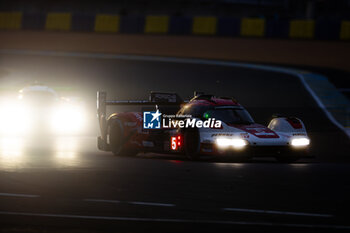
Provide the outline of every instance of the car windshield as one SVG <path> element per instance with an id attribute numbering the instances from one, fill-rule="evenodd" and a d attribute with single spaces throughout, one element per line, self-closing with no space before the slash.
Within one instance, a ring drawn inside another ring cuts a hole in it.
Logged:
<path id="1" fill-rule="evenodd" d="M 209 110 L 204 113 L 203 117 L 207 119 L 210 118 L 214 118 L 223 121 L 224 123 L 231 124 L 253 124 L 254 122 L 252 118 L 248 112 L 245 109 L 241 108 L 235 108 L 219 107 L 221 108 L 217 108 Z"/>
<path id="2" fill-rule="evenodd" d="M 56 100 L 56 96 L 50 92 L 38 91 L 29 91 L 31 92 L 27 92 L 22 95 L 22 99 L 27 102 L 34 103 L 50 103 L 55 101 Z"/>

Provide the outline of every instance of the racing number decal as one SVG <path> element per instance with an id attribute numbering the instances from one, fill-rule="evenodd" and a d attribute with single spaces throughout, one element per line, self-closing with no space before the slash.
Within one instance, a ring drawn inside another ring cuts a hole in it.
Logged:
<path id="1" fill-rule="evenodd" d="M 177 142 L 176 144 L 177 138 L 175 137 L 171 137 L 171 148 L 172 150 L 176 150 L 177 148 Z"/>
<path id="2" fill-rule="evenodd" d="M 180 146 L 181 148 L 182 142 L 182 138 L 179 134 L 178 136 L 172 136 L 171 139 L 171 150 L 178 150 L 179 148 Z"/>

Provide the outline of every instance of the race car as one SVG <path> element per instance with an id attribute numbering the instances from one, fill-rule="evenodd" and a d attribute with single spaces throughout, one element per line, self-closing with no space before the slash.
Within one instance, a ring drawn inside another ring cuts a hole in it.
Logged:
<path id="1" fill-rule="evenodd" d="M 111 151 L 116 155 L 135 155 L 140 152 L 173 153 L 182 154 L 193 160 L 200 159 L 202 155 L 213 156 L 229 156 L 241 160 L 247 160 L 253 157 L 264 156 L 273 157 L 282 162 L 292 162 L 304 157 L 308 157 L 308 150 L 310 142 L 304 123 L 299 119 L 295 117 L 275 116 L 267 127 L 256 123 L 246 109 L 234 99 L 229 97 L 218 97 L 196 92 L 193 98 L 188 101 L 184 101 L 175 93 L 150 92 L 149 101 L 130 101 L 106 100 L 106 92 L 97 92 L 97 113 L 102 135 L 98 137 L 98 149 L 106 151 Z M 106 117 L 106 109 L 107 105 L 133 105 L 150 106 L 151 108 L 141 112 L 118 112 Z"/>
<path id="2" fill-rule="evenodd" d="M 80 132 L 83 130 L 85 121 L 84 118 L 84 106 L 83 102 L 75 98 L 60 97 L 54 89 L 39 83 L 34 83 L 36 84 L 26 86 L 18 91 L 17 94 L 3 97 L 0 98 L 0 135 L 21 135 L 46 134 L 75 134 Z"/>

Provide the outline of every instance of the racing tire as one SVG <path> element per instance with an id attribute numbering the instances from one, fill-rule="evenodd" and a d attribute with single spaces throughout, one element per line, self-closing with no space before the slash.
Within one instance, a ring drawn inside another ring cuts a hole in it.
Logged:
<path id="1" fill-rule="evenodd" d="M 199 160 L 200 158 L 200 139 L 199 130 L 196 128 L 189 128 L 191 129 L 186 129 L 184 132 L 184 152 L 187 158 L 191 160 Z"/>
<path id="2" fill-rule="evenodd" d="M 137 154 L 139 152 L 135 149 L 126 149 L 124 146 L 127 139 L 124 136 L 124 130 L 122 122 L 118 119 L 113 119 L 110 123 L 108 128 L 109 130 L 108 135 L 109 133 L 109 139 L 110 149 L 114 155 L 119 156 L 133 156 Z"/>

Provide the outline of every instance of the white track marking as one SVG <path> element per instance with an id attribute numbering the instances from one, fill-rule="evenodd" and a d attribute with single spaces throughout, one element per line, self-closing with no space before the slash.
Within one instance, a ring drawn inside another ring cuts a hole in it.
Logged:
<path id="1" fill-rule="evenodd" d="M 111 200 L 97 199 L 84 199 L 84 201 L 93 202 L 98 202 L 113 203 L 119 203 L 122 201 L 116 200 Z"/>
<path id="2" fill-rule="evenodd" d="M 96 53 L 72 52 L 44 51 L 27 50 L 7 49 L 0 49 L 0 54 L 13 54 L 36 55 L 50 56 L 77 57 L 89 58 L 108 59 L 120 59 L 124 60 L 145 61 L 167 62 L 176 63 L 197 64 L 208 65 L 212 65 L 234 67 L 244 68 L 274 72 L 287 74 L 295 76 L 299 79 L 305 88 L 310 94 L 317 104 L 322 110 L 331 122 L 335 125 L 340 129 L 350 138 L 350 131 L 349 131 L 335 119 L 305 80 L 304 76 L 298 70 L 294 69 L 280 67 L 276 67 L 265 65 L 260 65 L 243 63 L 227 61 L 209 60 L 205 59 L 183 58 L 169 57 L 153 56 L 123 55 Z"/>
<path id="3" fill-rule="evenodd" d="M 31 198 L 35 198 L 40 197 L 40 195 L 28 194 L 24 194 L 8 193 L 0 193 L 0 196 L 13 197 L 18 197 Z"/>
<path id="4" fill-rule="evenodd" d="M 139 202 L 133 201 L 135 202 L 128 202 L 128 203 L 136 205 L 142 205 L 157 206 L 161 206 L 170 207 L 174 207 L 175 205 L 176 204 L 162 203 L 144 202 Z"/>
<path id="5" fill-rule="evenodd" d="M 176 205 L 175 204 L 165 203 L 159 203 L 149 202 L 131 201 L 125 201 L 115 200 L 97 199 L 84 199 L 84 201 L 93 202 L 97 202 L 114 203 L 124 203 L 138 205 L 156 206 L 172 207 Z"/>
<path id="6" fill-rule="evenodd" d="M 308 91 L 318 105 L 323 111 L 330 121 L 334 124 L 340 129 L 350 138 L 350 133 L 344 126 L 339 123 L 327 109 L 323 103 L 312 89 L 307 83 L 305 80 L 304 76 L 301 74 L 297 74 L 297 75 L 307 91 Z"/>
<path id="7" fill-rule="evenodd" d="M 224 211 L 242 212 L 255 213 L 268 214 L 287 215 L 301 216 L 318 217 L 330 218 L 334 217 L 333 215 L 329 214 L 321 214 L 313 213 L 295 212 L 285 211 L 267 210 L 248 209 L 240 208 L 223 208 Z"/>
<path id="8" fill-rule="evenodd" d="M 35 217 L 48 217 L 59 218 L 82 219 L 104 220 L 115 221 L 125 221 L 148 222 L 158 222 L 181 223 L 206 224 L 211 224 L 234 225 L 258 226 L 275 227 L 280 227 L 303 228 L 312 228 L 329 229 L 350 230 L 350 226 L 344 225 L 331 225 L 319 224 L 321 225 L 313 224 L 304 224 L 282 223 L 263 222 L 243 221 L 236 221 L 214 220 L 207 220 L 185 219 L 177 219 L 155 218 L 129 217 L 109 216 L 99 216 L 81 215 L 59 214 L 32 213 L 24 212 L 20 212 L 0 211 L 0 215 L 22 216 Z"/>

